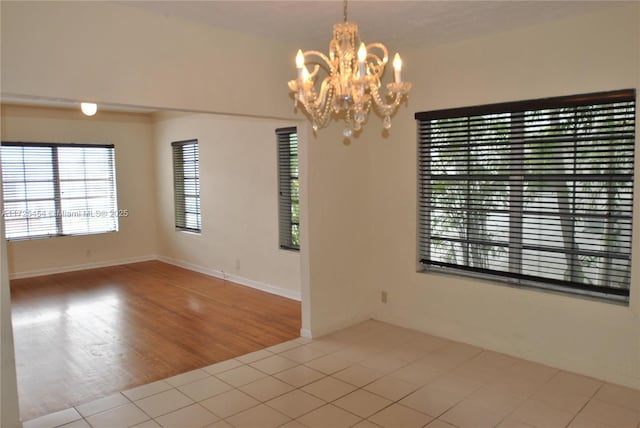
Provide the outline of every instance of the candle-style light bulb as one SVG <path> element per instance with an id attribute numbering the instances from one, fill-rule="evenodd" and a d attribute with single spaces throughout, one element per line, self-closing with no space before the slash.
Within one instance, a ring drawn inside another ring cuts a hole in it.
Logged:
<path id="1" fill-rule="evenodd" d="M 401 79 L 402 61 L 398 53 L 396 53 L 393 60 L 394 73 L 395 79 L 395 83 L 401 83 Z"/>
<path id="2" fill-rule="evenodd" d="M 296 64 L 297 68 L 302 68 L 304 64 L 304 56 L 301 49 L 300 48 L 297 52 L 296 59 Z"/>
<path id="3" fill-rule="evenodd" d="M 299 79 L 303 78 L 304 58 L 304 56 L 300 48 L 297 52 L 296 59 L 296 64 L 298 75 L 298 79 Z"/>
<path id="4" fill-rule="evenodd" d="M 357 57 L 359 65 L 359 71 L 360 77 L 364 77 L 366 73 L 365 68 L 365 63 L 367 55 L 367 52 L 366 47 L 364 43 L 361 43 L 358 50 L 357 55 Z"/>
<path id="5" fill-rule="evenodd" d="M 361 43 L 358 50 L 357 57 L 359 62 L 365 62 L 367 54 L 367 52 L 366 47 L 364 43 Z"/>
<path id="6" fill-rule="evenodd" d="M 298 95 L 300 101 L 305 102 L 305 84 L 309 78 L 309 73 L 307 67 L 303 64 L 301 68 L 297 69 L 299 70 L 298 79 L 303 81 L 302 82 L 301 86 L 299 84 Z"/>

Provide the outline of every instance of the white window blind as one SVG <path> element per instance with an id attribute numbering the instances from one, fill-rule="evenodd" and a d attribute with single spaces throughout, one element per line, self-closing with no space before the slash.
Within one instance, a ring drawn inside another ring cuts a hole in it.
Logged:
<path id="1" fill-rule="evenodd" d="M 113 145 L 95 145 L 3 142 L 1 151 L 4 206 L 3 214 L 7 240 L 113 232 L 118 230 L 118 216 Z"/>

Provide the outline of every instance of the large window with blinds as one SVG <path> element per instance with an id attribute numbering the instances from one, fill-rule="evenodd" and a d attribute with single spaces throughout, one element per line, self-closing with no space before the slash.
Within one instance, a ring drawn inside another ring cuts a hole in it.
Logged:
<path id="1" fill-rule="evenodd" d="M 297 131 L 296 127 L 290 127 L 286 128 L 281 128 L 276 130 L 277 142 L 278 164 L 279 206 L 279 242 L 280 248 L 296 250 L 300 249 L 300 238 L 299 227 L 300 221 L 298 145 Z"/>
<path id="2" fill-rule="evenodd" d="M 113 145 L 95 145 L 3 142 L 1 149 L 5 234 L 7 239 L 14 240 L 60 236 L 92 234 L 118 231 L 118 217 L 122 215 L 117 206 Z"/>
<path id="3" fill-rule="evenodd" d="M 200 194 L 199 165 L 199 159 L 198 140 L 177 141 L 172 143 L 174 178 L 175 218 L 175 224 L 176 230 L 188 231 L 199 233 L 201 229 Z"/>
<path id="4" fill-rule="evenodd" d="M 418 139 L 418 232 L 418 257 L 421 270 L 435 270 L 502 280 L 520 286 L 540 287 L 628 302 L 630 281 L 635 130 L 635 89 L 608 92 L 417 113 Z"/>

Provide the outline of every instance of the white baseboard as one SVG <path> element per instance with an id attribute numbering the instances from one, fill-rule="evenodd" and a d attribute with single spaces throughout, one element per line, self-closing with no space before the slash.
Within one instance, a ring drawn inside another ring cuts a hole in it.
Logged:
<path id="1" fill-rule="evenodd" d="M 123 259 L 112 260 L 76 265 L 58 267 L 38 270 L 13 273 L 10 273 L 10 279 L 21 279 L 53 274 L 76 271 L 99 268 L 122 265 L 126 264 L 157 260 L 159 258 L 155 255 L 150 255 L 148 256 L 142 256 Z"/>
<path id="2" fill-rule="evenodd" d="M 303 337 L 310 338 L 319 338 L 332 333 L 355 325 L 372 319 L 370 314 L 363 314 L 348 318 L 350 319 L 340 321 L 336 323 L 332 323 L 321 327 L 313 327 L 313 325 L 311 329 L 302 328 L 299 334 Z"/>
<path id="3" fill-rule="evenodd" d="M 133 263 L 156 260 L 181 267 L 210 276 L 222 279 L 228 280 L 235 283 L 291 299 L 301 301 L 301 293 L 294 291 L 285 289 L 268 284 L 213 269 L 207 268 L 183 261 L 163 256 L 149 255 L 144 256 L 90 263 L 79 265 L 75 265 L 51 268 L 39 270 L 20 272 L 10 274 L 10 279 L 20 279 L 60 273 L 115 266 Z"/>
<path id="4" fill-rule="evenodd" d="M 196 265 L 191 263 L 176 259 L 164 256 L 158 256 L 156 260 L 166 263 L 200 273 L 217 278 L 222 279 L 226 279 L 225 273 L 221 271 L 211 269 Z"/>
<path id="5" fill-rule="evenodd" d="M 227 280 L 238 284 L 270 293 L 291 299 L 301 301 L 301 293 L 294 291 L 285 289 L 275 286 L 228 273 L 218 270 L 204 267 L 180 260 L 175 259 L 164 256 L 158 256 L 157 260 L 210 276 Z"/>

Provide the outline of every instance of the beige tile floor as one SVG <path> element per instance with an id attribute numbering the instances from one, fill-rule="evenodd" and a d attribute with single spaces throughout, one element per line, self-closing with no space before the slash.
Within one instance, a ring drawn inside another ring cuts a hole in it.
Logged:
<path id="1" fill-rule="evenodd" d="M 640 391 L 627 388 L 464 344 L 374 321 L 368 321 L 316 340 L 300 338 L 237 358 L 109 396 L 102 399 L 26 422 L 24 428 L 86 428 L 163 427 L 167 428 L 284 427 L 338 428 L 343 427 L 427 427 L 431 428 L 474 427 L 552 428 L 557 427 L 601 427 L 640 428 Z"/>

